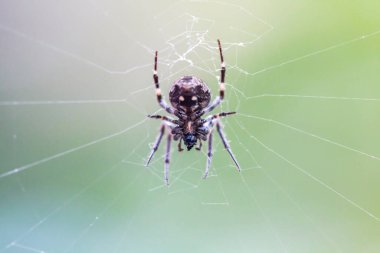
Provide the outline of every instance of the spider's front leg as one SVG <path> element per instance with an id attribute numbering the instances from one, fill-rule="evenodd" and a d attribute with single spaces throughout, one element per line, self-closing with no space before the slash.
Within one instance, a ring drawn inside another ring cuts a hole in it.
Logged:
<path id="1" fill-rule="evenodd" d="M 206 167 L 204 175 L 204 177 L 202 178 L 206 179 L 209 173 L 209 169 L 211 164 L 213 152 L 212 145 L 213 135 L 212 130 L 212 128 L 208 137 L 208 147 L 207 160 Z"/>
<path id="2" fill-rule="evenodd" d="M 167 144 L 165 157 L 164 174 L 164 179 L 167 186 L 169 183 L 168 175 L 169 175 L 170 156 L 171 146 L 172 139 L 172 135 L 169 133 L 167 137 Z"/>
<path id="3" fill-rule="evenodd" d="M 167 142 L 164 165 L 164 179 L 167 186 L 168 184 L 168 179 L 170 160 L 170 154 L 172 138 L 172 134 L 168 132 L 167 137 Z M 148 166 L 153 156 L 157 150 L 159 146 L 163 136 L 165 132 L 166 124 L 162 124 L 158 135 L 156 140 L 154 144 L 150 154 L 145 165 Z"/>
<path id="4" fill-rule="evenodd" d="M 240 172 L 240 166 L 237 160 L 233 154 L 227 139 L 222 129 L 221 123 L 217 120 L 216 123 L 216 127 L 219 134 L 221 138 L 225 148 L 234 162 L 236 166 L 238 171 Z"/>
<path id="5" fill-rule="evenodd" d="M 208 141 L 208 145 L 207 160 L 205 172 L 203 178 L 206 179 L 208 175 L 212 159 L 212 152 L 213 128 L 212 121 L 206 119 L 199 122 L 203 123 L 198 127 L 197 132 L 198 139 L 200 143 L 199 147 L 195 148 L 200 151 L 202 144 L 202 140 L 204 141 Z"/>
<path id="6" fill-rule="evenodd" d="M 145 165 L 146 166 L 148 166 L 153 156 L 157 150 L 159 146 L 162 139 L 163 135 L 165 131 L 165 126 L 166 128 L 165 124 L 162 124 L 160 128 L 160 130 L 156 140 L 153 146 L 150 154 Z"/>
<path id="7" fill-rule="evenodd" d="M 216 115 L 212 115 L 207 118 L 204 122 L 202 129 L 208 133 L 208 146 L 207 161 L 204 179 L 207 178 L 212 159 L 213 153 L 213 149 L 212 145 L 213 139 L 213 128 L 214 124 L 216 124 L 216 128 L 222 140 L 224 146 L 227 151 L 234 162 L 236 166 L 238 171 L 240 172 L 240 166 L 231 149 L 227 139 L 222 129 L 221 123 L 219 121 L 219 116 L 217 113 Z M 226 115 L 223 116 L 227 116 L 233 113 L 227 113 L 229 114 L 222 113 Z"/>

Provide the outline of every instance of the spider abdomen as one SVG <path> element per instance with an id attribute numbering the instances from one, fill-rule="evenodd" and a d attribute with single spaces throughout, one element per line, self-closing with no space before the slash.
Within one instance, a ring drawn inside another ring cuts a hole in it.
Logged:
<path id="1" fill-rule="evenodd" d="M 177 109 L 183 109 L 185 112 L 190 113 L 196 110 L 202 109 L 208 106 L 209 102 L 210 104 L 211 96 L 210 91 L 207 85 L 200 79 L 196 77 L 192 76 L 184 76 L 175 82 L 171 88 L 169 94 L 169 99 L 173 107 Z"/>

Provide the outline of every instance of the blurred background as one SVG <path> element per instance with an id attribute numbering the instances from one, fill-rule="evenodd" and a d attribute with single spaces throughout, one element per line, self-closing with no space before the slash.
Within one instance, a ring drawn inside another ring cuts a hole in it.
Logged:
<path id="1" fill-rule="evenodd" d="M 380 153 L 379 149 L 380 137 L 380 17 L 378 13 L 380 1 L 256 1 L 192 0 L 139 1 L 119 0 L 49 1 L 3 0 L 0 6 L 0 252 L 291 252 L 380 252 Z M 163 174 L 165 138 L 148 168 L 143 166 L 158 132 L 160 121 L 145 118 L 150 113 L 166 114 L 157 104 L 152 80 L 153 52 L 159 50 L 159 73 L 163 94 L 166 99 L 172 83 L 183 75 L 196 75 L 208 84 L 214 97 L 218 94 L 219 58 L 216 41 L 219 37 L 222 43 L 227 67 L 226 99 L 216 111 L 238 111 L 237 115 L 223 119 L 224 129 L 242 169 L 239 174 L 216 134 L 211 172 L 206 181 L 202 179 L 206 163 L 206 150 L 179 153 L 173 143 L 169 187 L 164 185 Z"/>

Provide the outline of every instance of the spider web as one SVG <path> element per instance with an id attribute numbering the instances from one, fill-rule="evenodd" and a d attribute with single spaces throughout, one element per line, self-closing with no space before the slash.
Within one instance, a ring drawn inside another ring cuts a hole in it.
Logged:
<path id="1" fill-rule="evenodd" d="M 161 3 L 88 0 L 81 2 L 28 2 L 2 1 L 0 20 L 0 108 L 1 112 L 0 193 L 0 252 L 153 252 L 272 252 L 379 252 L 380 208 L 377 199 L 379 192 L 379 113 L 380 92 L 378 88 L 380 23 L 374 4 L 355 3 L 334 7 L 321 3 L 271 1 L 267 3 L 220 1 L 166 1 Z M 207 180 L 202 179 L 206 163 L 206 150 L 179 153 L 173 144 L 168 188 L 163 182 L 163 161 L 165 138 L 148 168 L 144 164 L 161 122 L 145 118 L 148 113 L 166 114 L 157 104 L 152 83 L 153 51 L 159 50 L 158 70 L 163 93 L 166 98 L 171 84 L 182 75 L 194 75 L 206 81 L 215 97 L 218 91 L 219 68 L 218 37 L 222 42 L 227 67 L 226 99 L 216 111 L 238 111 L 237 115 L 223 119 L 224 130 L 243 171 L 238 174 L 216 134 L 211 172 Z"/>

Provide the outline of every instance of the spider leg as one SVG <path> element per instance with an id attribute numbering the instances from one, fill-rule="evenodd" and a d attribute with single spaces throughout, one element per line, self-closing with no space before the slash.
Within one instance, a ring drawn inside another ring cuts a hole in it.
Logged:
<path id="1" fill-rule="evenodd" d="M 225 148 L 231 157 L 237 167 L 237 169 L 240 173 L 240 166 L 237 161 L 234 155 L 233 154 L 231 149 L 228 143 L 228 141 L 222 129 L 222 127 L 219 121 L 216 122 L 216 127 L 219 134 L 221 138 Z"/>
<path id="2" fill-rule="evenodd" d="M 199 144 L 198 147 L 194 148 L 199 151 L 200 151 L 202 147 L 202 143 L 201 139 L 197 139 L 199 140 Z"/>
<path id="3" fill-rule="evenodd" d="M 219 89 L 219 96 L 216 97 L 210 105 L 203 110 L 203 113 L 207 113 L 211 111 L 215 108 L 221 103 L 224 98 L 225 88 L 225 78 L 226 68 L 220 40 L 218 38 L 218 44 L 220 56 L 221 64 L 220 74 Z"/>
<path id="4" fill-rule="evenodd" d="M 226 69 L 223 54 L 220 40 L 218 38 L 218 44 L 220 56 L 221 64 L 221 69 L 220 84 L 219 82 L 220 88 L 220 99 L 222 100 L 224 99 L 225 83 L 225 77 Z"/>
<path id="5" fill-rule="evenodd" d="M 170 163 L 170 153 L 171 147 L 172 135 L 170 134 L 168 134 L 167 139 L 167 144 L 165 158 L 164 174 L 164 178 L 166 185 L 170 184 L 168 182 L 169 167 Z"/>
<path id="6" fill-rule="evenodd" d="M 175 112 L 175 110 L 168 105 L 162 97 L 161 91 L 159 85 L 159 79 L 157 73 L 157 63 L 158 53 L 159 52 L 155 51 L 155 61 L 154 65 L 153 78 L 156 90 L 156 94 L 159 105 L 169 113 L 172 114 L 176 113 Z"/>
<path id="7" fill-rule="evenodd" d="M 178 147 L 178 151 L 181 152 L 185 149 L 182 148 L 182 138 L 179 139 Z"/>
<path id="8" fill-rule="evenodd" d="M 212 154 L 213 149 L 212 151 L 212 144 L 213 136 L 212 129 L 209 135 L 208 141 L 208 145 L 207 162 L 205 171 L 204 176 L 203 178 L 206 179 L 209 173 L 209 169 L 211 164 L 213 152 Z"/>
<path id="9" fill-rule="evenodd" d="M 156 119 L 160 119 L 164 121 L 169 122 L 176 125 L 179 123 L 177 121 L 165 116 L 157 115 L 148 115 L 149 118 Z"/>
<path id="10" fill-rule="evenodd" d="M 237 112 L 222 112 L 220 113 L 208 116 L 204 121 L 203 124 L 210 122 L 221 117 L 225 117 L 236 113 Z"/>
<path id="11" fill-rule="evenodd" d="M 158 148 L 161 141 L 164 133 L 165 131 L 165 126 L 166 125 L 162 124 L 158 135 L 156 140 L 154 144 L 150 154 L 145 165 L 146 166 L 148 166 L 153 156 Z"/>

